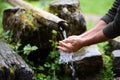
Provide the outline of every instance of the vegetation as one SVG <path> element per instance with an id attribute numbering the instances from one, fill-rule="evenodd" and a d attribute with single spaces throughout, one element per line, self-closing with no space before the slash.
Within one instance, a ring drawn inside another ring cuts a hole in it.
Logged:
<path id="1" fill-rule="evenodd" d="M 25 54 L 23 55 L 25 60 L 29 63 L 31 67 L 35 72 L 35 76 L 34 80 L 60 80 L 58 79 L 64 80 L 68 80 L 66 79 L 62 78 L 56 74 L 59 73 L 61 68 L 59 67 L 58 58 L 59 55 L 57 50 L 56 49 L 57 42 L 55 41 L 50 40 L 54 47 L 53 50 L 49 55 L 46 62 L 41 66 L 42 65 L 40 65 L 36 67 L 35 68 L 34 63 L 28 61 L 27 58 L 27 57 L 31 51 L 35 50 L 38 48 L 35 46 L 31 46 L 30 44 L 26 45 L 22 51 Z M 90 1 L 86 0 L 80 0 L 80 6 L 83 13 L 83 14 L 87 14 L 104 15 L 106 13 L 111 6 L 113 2 L 113 0 L 99 0 L 101 1 L 95 0 Z M 114 74 L 113 73 L 111 70 L 112 66 L 111 65 L 111 61 L 110 57 L 104 54 L 103 54 L 104 56 L 105 69 L 101 72 L 105 75 L 102 77 L 103 78 L 98 80 L 112 80 Z M 0 33 L 2 33 L 0 36 L 0 39 L 4 39 L 6 40 L 9 36 L 6 35 L 9 34 L 9 31 L 5 33 L 3 33 L 2 32 L 2 22 L 3 10 L 6 8 L 12 7 L 4 1 L 0 0 L 0 5 L 1 3 L 0 8 Z M 46 10 L 48 9 L 49 3 L 53 0 L 33 0 L 35 1 L 29 0 L 25 0 L 36 6 Z M 105 53 L 106 48 L 108 48 L 107 44 L 109 43 L 106 42 L 104 43 L 98 44 L 99 47 L 102 52 L 103 53 Z M 19 41 L 16 45 L 12 45 L 15 50 L 19 53 L 21 51 L 17 51 L 18 47 L 21 45 Z M 89 27 L 89 29 L 95 24 L 93 23 L 88 22 L 87 27 Z M 54 31 L 53 32 L 53 36 L 54 36 L 58 33 Z M 54 59 L 54 63 L 53 61 L 52 59 Z"/>
<path id="2" fill-rule="evenodd" d="M 99 0 L 101 1 L 95 0 L 90 1 L 86 0 L 80 0 L 80 4 L 82 11 L 84 14 L 89 14 L 87 13 L 91 14 L 100 15 L 104 15 L 112 5 L 112 4 L 114 0 Z"/>

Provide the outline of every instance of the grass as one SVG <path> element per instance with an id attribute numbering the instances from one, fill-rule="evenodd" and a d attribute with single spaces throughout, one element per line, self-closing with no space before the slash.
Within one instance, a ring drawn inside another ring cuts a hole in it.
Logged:
<path id="1" fill-rule="evenodd" d="M 45 0 L 33 1 L 31 0 L 30 2 L 31 4 L 36 6 L 37 7 L 47 11 L 49 7 L 49 4 L 54 0 Z"/>
<path id="2" fill-rule="evenodd" d="M 89 0 L 91 1 L 85 0 L 80 0 L 80 6 L 82 10 L 83 13 L 86 14 L 93 14 L 97 15 L 95 14 L 100 15 L 104 15 L 112 5 L 112 2 L 113 4 L 114 0 Z"/>

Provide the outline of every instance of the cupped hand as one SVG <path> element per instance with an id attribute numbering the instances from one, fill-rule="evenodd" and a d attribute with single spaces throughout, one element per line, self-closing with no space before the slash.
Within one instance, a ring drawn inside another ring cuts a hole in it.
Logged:
<path id="1" fill-rule="evenodd" d="M 61 41 L 59 41 L 59 46 L 57 47 L 61 50 L 65 52 L 75 52 L 81 48 L 83 47 L 83 43 L 82 45 L 83 41 L 79 36 L 71 36 Z"/>

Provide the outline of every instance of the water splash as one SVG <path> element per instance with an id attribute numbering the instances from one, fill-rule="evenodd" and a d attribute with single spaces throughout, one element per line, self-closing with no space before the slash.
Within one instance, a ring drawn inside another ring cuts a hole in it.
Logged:
<path id="1" fill-rule="evenodd" d="M 72 53 L 67 53 L 63 51 L 60 51 L 60 56 L 59 63 L 61 64 L 62 63 L 66 63 L 74 61 L 73 60 L 73 54 L 75 53 L 70 52 Z"/>
<path id="2" fill-rule="evenodd" d="M 79 80 L 79 78 L 78 78 L 75 70 L 73 61 L 72 60 L 70 67 L 72 71 L 72 76 L 74 80 Z"/>
<path id="3" fill-rule="evenodd" d="M 72 65 L 69 65 L 69 66 L 72 71 L 72 76 L 74 80 L 78 80 L 77 75 L 76 77 L 76 72 L 74 66 L 73 62 L 74 64 L 73 60 L 74 61 L 73 57 L 74 53 L 73 52 L 69 53 L 63 52 L 65 51 L 60 51 L 60 57 L 59 61 L 60 65 L 62 63 L 68 63 L 68 62 Z M 61 26 L 60 29 L 63 35 L 64 39 L 67 38 L 66 32 Z"/>
<path id="4" fill-rule="evenodd" d="M 73 61 L 73 58 L 72 57 L 74 53 L 73 52 L 69 53 L 63 52 L 65 51 L 60 51 L 60 57 L 59 62 L 62 63 L 67 63 Z M 64 39 L 67 38 L 66 31 L 61 27 L 59 27 L 60 30 L 62 34 Z"/>

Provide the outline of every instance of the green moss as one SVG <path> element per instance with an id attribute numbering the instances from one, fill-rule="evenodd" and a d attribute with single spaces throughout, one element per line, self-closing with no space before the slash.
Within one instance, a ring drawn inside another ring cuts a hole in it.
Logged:
<path id="1" fill-rule="evenodd" d="M 15 73 L 14 67 L 10 67 L 10 73 L 13 74 Z"/>
<path id="2" fill-rule="evenodd" d="M 27 25 L 27 27 L 28 27 L 33 30 L 36 30 L 38 28 L 38 24 L 36 19 L 33 17 L 31 12 L 27 11 L 24 13 L 20 14 L 20 21 L 21 25 L 23 23 L 25 23 L 25 25 L 23 25 L 23 27 Z"/>

